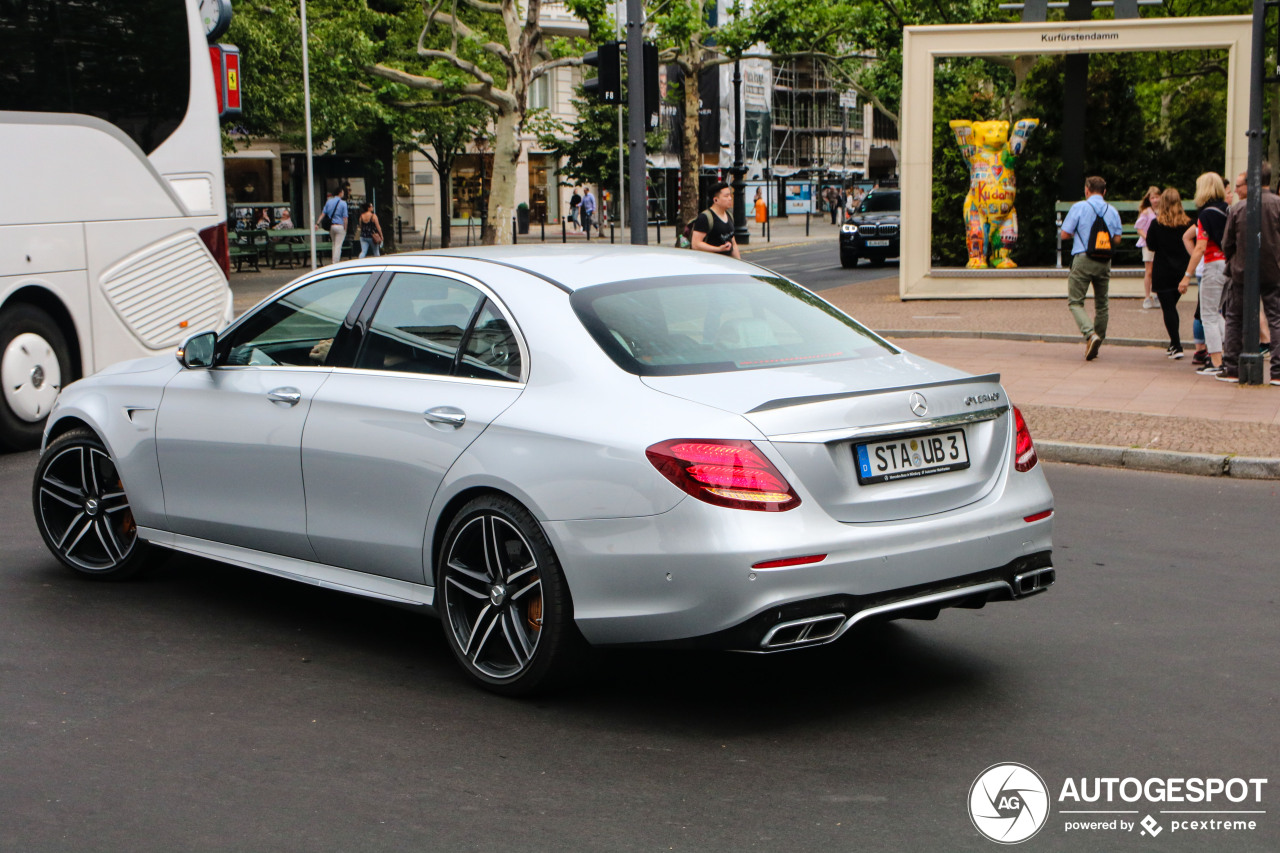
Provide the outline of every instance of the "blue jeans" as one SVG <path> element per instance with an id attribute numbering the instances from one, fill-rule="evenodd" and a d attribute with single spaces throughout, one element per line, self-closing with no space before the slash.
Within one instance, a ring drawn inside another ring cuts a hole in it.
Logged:
<path id="1" fill-rule="evenodd" d="M 376 243 L 370 238 L 364 238 L 360 238 L 361 246 L 360 259 L 370 255 L 376 257 L 380 256 L 380 244 Z"/>

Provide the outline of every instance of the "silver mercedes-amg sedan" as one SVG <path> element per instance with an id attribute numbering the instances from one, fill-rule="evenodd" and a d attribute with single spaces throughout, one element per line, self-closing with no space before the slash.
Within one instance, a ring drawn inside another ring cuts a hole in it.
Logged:
<path id="1" fill-rule="evenodd" d="M 195 334 L 172 356 L 124 362 L 64 388 L 50 417 L 33 486 L 34 513 L 43 538 L 57 559 L 86 577 L 119 579 L 133 575 L 163 548 L 434 612 L 457 659 L 474 680 L 499 693 L 528 694 L 574 675 L 591 646 L 655 643 L 774 653 L 832 642 L 863 619 L 934 618 L 940 609 L 1027 597 L 1051 585 L 1052 498 L 1026 426 L 994 375 L 974 376 L 902 352 L 801 286 L 753 264 L 688 251 L 609 247 L 555 248 L 506 247 L 392 256 L 329 266 L 289 284 L 221 332 Z"/>

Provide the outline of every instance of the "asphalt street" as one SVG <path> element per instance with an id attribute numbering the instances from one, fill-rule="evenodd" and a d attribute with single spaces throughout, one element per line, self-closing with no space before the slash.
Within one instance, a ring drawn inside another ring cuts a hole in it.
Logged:
<path id="1" fill-rule="evenodd" d="M 750 243 L 750 250 L 743 253 L 743 260 L 760 265 L 796 280 L 815 292 L 851 284 L 897 276 L 899 263 L 895 260 L 877 266 L 862 258 L 854 269 L 841 268 L 837 238 L 833 231 L 830 241 L 792 244 L 775 248 L 762 248 L 765 244 Z"/>
<path id="2" fill-rule="evenodd" d="M 406 611 L 201 560 L 175 556 L 145 579 L 115 585 L 85 581 L 65 570 L 45 551 L 30 515 L 30 481 L 35 453 L 0 457 L 0 851 L 455 851 L 995 850 L 970 822 L 966 804 L 975 777 L 996 762 L 1020 762 L 1039 772 L 1055 799 L 1066 779 L 1179 777 L 1268 778 L 1254 831 L 1067 832 L 1060 803 L 1026 850 L 1280 850 L 1275 788 L 1280 731 L 1274 722 L 1280 684 L 1275 567 L 1277 484 L 1050 465 L 1047 472 L 1057 498 L 1054 589 L 1030 600 L 858 630 L 831 648 L 771 657 L 631 650 L 605 655 L 582 684 L 564 695 L 533 701 L 500 700 L 462 680 L 435 621 Z M 1164 810 L 1207 807 L 1139 804 L 1129 820 Z"/>

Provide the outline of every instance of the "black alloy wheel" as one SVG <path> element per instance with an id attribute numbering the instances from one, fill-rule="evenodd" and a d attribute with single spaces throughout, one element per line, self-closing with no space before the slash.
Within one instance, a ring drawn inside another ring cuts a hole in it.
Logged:
<path id="1" fill-rule="evenodd" d="M 450 523 L 441 548 L 436 577 L 437 608 L 443 620 L 448 644 L 469 675 L 490 690 L 507 695 L 527 695 L 562 682 L 577 672 L 587 647 L 573 622 L 572 602 L 558 562 L 538 523 L 526 509 L 505 496 L 489 495 L 470 500 Z"/>
<path id="2" fill-rule="evenodd" d="M 86 429 L 75 429 L 52 441 L 39 460 L 33 484 L 33 507 L 38 528 L 47 546 L 62 563 L 83 576 L 99 579 L 121 580 L 135 575 L 145 564 L 149 550 L 147 543 L 139 540 L 137 527 L 120 475 L 106 448 L 94 433 Z"/>

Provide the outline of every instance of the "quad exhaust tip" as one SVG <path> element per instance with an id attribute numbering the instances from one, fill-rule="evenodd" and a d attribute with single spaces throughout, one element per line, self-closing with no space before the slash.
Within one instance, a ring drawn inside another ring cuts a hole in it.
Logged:
<path id="1" fill-rule="evenodd" d="M 924 595 L 867 608 L 851 615 L 838 612 L 782 622 L 769 629 L 760 643 L 758 652 L 774 652 L 829 643 L 837 639 L 858 622 L 877 616 L 915 610 L 922 614 L 932 610 L 934 615 L 942 606 L 981 607 L 987 600 L 1005 598 L 1018 599 L 1044 591 L 1055 582 L 1056 574 L 1052 567 L 1046 567 L 1014 576 L 1012 583 L 1001 580 Z"/>

